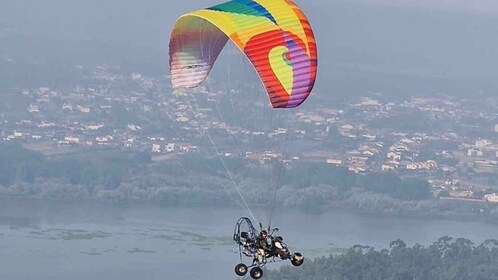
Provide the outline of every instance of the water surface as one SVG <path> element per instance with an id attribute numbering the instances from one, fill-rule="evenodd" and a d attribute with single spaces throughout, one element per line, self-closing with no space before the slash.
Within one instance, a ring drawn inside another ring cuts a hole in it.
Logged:
<path id="1" fill-rule="evenodd" d="M 238 208 L 165 208 L 138 206 L 118 206 L 89 203 L 67 203 L 24 200 L 0 199 L 0 279 L 22 280 L 31 279 L 53 280 L 64 279 L 82 280 L 92 279 L 99 280 L 118 279 L 122 280 L 143 279 L 171 279 L 200 280 L 237 279 L 233 273 L 233 266 L 238 263 L 238 255 L 234 254 L 231 239 L 235 222 L 244 212 Z M 274 226 L 280 227 L 280 232 L 293 250 L 300 251 L 310 258 L 339 252 L 356 244 L 372 245 L 378 248 L 387 247 L 390 241 L 400 238 L 409 244 L 420 243 L 426 245 L 445 235 L 468 238 L 478 243 L 490 238 L 498 238 L 498 225 L 467 221 L 429 220 L 401 217 L 382 217 L 341 212 L 331 212 L 318 215 L 305 214 L 295 211 L 278 211 L 273 218 Z"/>

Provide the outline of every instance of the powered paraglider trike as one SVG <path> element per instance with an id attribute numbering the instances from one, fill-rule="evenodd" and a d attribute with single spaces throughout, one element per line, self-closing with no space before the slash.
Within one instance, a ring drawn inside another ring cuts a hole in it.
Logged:
<path id="1" fill-rule="evenodd" d="M 276 236 L 275 233 L 278 232 L 278 228 L 274 228 L 270 230 L 262 229 L 258 232 L 248 217 L 242 217 L 237 222 L 234 231 L 233 239 L 236 245 L 240 257 L 241 263 L 237 264 L 235 268 L 235 273 L 240 276 L 246 275 L 250 268 L 250 274 L 253 279 L 260 279 L 263 275 L 262 267 L 269 263 L 280 261 L 289 260 L 295 266 L 299 266 L 303 264 L 304 260 L 304 256 L 297 252 L 291 253 L 281 236 Z M 248 266 L 243 261 L 244 256 L 252 260 Z"/>

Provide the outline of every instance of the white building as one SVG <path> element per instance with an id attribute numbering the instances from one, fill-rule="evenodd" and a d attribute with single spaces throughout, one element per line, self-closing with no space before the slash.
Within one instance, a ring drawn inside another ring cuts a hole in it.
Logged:
<path id="1" fill-rule="evenodd" d="M 387 171 L 396 169 L 396 166 L 391 164 L 384 164 L 381 166 L 381 170 L 383 171 Z"/>
<path id="2" fill-rule="evenodd" d="M 486 201 L 494 203 L 498 203 L 498 196 L 495 192 L 494 194 L 489 194 L 484 196 L 484 198 Z"/>
<path id="3" fill-rule="evenodd" d="M 63 110 L 67 110 L 72 111 L 73 109 L 73 108 L 72 104 L 68 103 L 64 103 L 62 107 Z"/>
<path id="4" fill-rule="evenodd" d="M 338 166 L 343 164 L 341 163 L 343 163 L 341 159 L 336 159 L 330 158 L 325 161 L 329 164 L 337 165 Z"/>
<path id="5" fill-rule="evenodd" d="M 484 148 L 492 144 L 492 141 L 491 141 L 487 139 L 480 139 L 476 140 L 475 144 L 475 148 L 478 149 Z"/>
<path id="6" fill-rule="evenodd" d="M 390 152 L 387 154 L 387 158 L 390 159 L 395 160 L 399 160 L 401 159 L 401 155 L 397 153 L 393 152 Z"/>
<path id="7" fill-rule="evenodd" d="M 104 127 L 104 124 L 102 123 L 98 124 L 96 124 L 86 125 L 86 129 L 91 130 L 99 130 L 99 129 Z"/>
<path id="8" fill-rule="evenodd" d="M 89 107 L 79 106 L 78 105 L 78 110 L 82 113 L 90 113 L 90 111 L 91 111 Z"/>
<path id="9" fill-rule="evenodd" d="M 157 144 L 153 144 L 152 147 L 152 152 L 155 153 L 161 153 L 161 145 Z"/>
<path id="10" fill-rule="evenodd" d="M 113 137 L 109 135 L 105 136 L 97 136 L 95 139 L 95 140 L 97 143 L 98 144 L 105 144 L 114 139 L 113 138 Z"/>
<path id="11" fill-rule="evenodd" d="M 28 112 L 33 113 L 37 113 L 39 112 L 39 108 L 38 105 L 30 104 L 28 108 Z"/>
<path id="12" fill-rule="evenodd" d="M 165 147 L 165 151 L 170 153 L 175 151 L 175 144 L 173 143 L 169 143 L 171 144 L 167 144 Z"/>
<path id="13" fill-rule="evenodd" d="M 79 144 L 80 142 L 80 138 L 78 137 L 71 136 L 67 136 L 63 139 L 69 143 L 74 144 Z"/>

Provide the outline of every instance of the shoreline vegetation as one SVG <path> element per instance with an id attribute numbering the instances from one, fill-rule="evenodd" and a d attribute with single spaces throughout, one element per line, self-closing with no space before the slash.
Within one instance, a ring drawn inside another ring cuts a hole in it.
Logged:
<path id="1" fill-rule="evenodd" d="M 207 158 L 200 154 L 186 154 L 171 160 L 156 163 L 152 162 L 149 153 L 129 153 L 108 149 L 51 157 L 47 157 L 37 152 L 12 144 L 1 144 L 0 149 L 0 197 L 30 198 L 34 199 L 72 201 L 88 201 L 123 204 L 147 204 L 165 207 L 238 206 L 238 195 L 219 160 L 215 158 Z M 429 183 L 425 180 L 414 178 L 404 178 L 394 173 L 376 173 L 365 175 L 359 175 L 344 168 L 322 163 L 304 162 L 285 167 L 276 166 L 272 168 L 285 168 L 279 188 L 276 192 L 275 207 L 280 208 L 290 207 L 313 213 L 332 211 L 338 209 L 373 214 L 454 219 L 482 220 L 490 222 L 498 222 L 498 207 L 491 203 L 437 199 L 432 196 Z M 271 205 L 275 191 L 270 178 L 265 178 L 249 160 L 226 159 L 226 163 L 242 193 L 251 206 Z"/>
<path id="2" fill-rule="evenodd" d="M 328 256 L 306 261 L 302 268 L 296 269 L 286 265 L 278 270 L 269 270 L 265 277 L 269 280 L 292 279 L 301 280 L 321 280 L 325 279 L 344 280 L 359 280 L 363 279 L 380 280 L 388 279 L 393 280 L 419 279 L 430 280 L 494 280 L 498 274 L 498 241 L 494 239 L 489 239 L 478 245 L 474 244 L 471 240 L 460 238 L 455 239 L 445 236 L 428 246 L 417 244 L 410 247 L 403 241 L 399 239 L 391 242 L 388 249 L 376 249 L 368 246 L 356 245 L 349 249 L 346 253 Z"/>

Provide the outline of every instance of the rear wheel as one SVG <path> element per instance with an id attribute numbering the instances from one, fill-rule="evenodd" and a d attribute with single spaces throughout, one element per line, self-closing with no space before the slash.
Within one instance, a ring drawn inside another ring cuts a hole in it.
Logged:
<path id="1" fill-rule="evenodd" d="M 263 271 L 262 269 L 258 267 L 255 267 L 251 269 L 250 274 L 253 279 L 260 279 L 263 275 Z"/>
<path id="2" fill-rule="evenodd" d="M 248 268 L 245 264 L 241 263 L 237 265 L 236 265 L 235 269 L 235 273 L 239 276 L 243 276 L 247 274 Z"/>
<path id="3" fill-rule="evenodd" d="M 304 258 L 301 253 L 295 253 L 292 257 L 291 261 L 292 265 L 297 266 L 301 266 L 303 264 L 304 260 Z"/>

